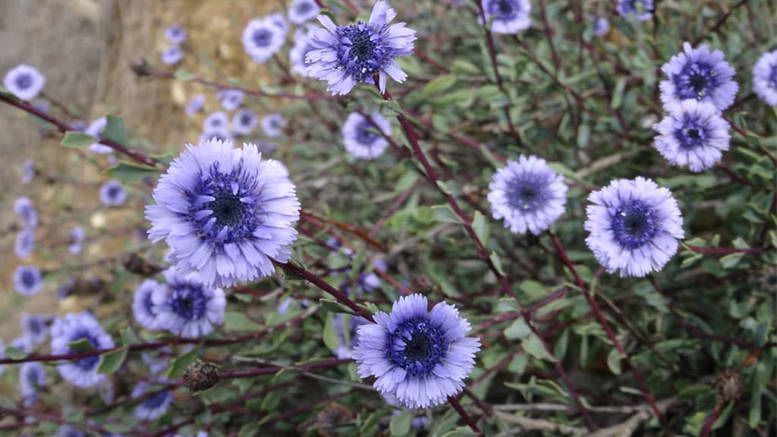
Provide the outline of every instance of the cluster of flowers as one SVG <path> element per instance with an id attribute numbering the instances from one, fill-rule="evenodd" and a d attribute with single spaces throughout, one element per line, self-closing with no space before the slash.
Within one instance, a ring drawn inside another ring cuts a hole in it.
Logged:
<path id="1" fill-rule="evenodd" d="M 185 42 L 187 38 L 187 34 L 186 29 L 179 25 L 173 25 L 165 30 L 165 37 L 172 45 L 162 51 L 161 56 L 162 62 L 167 65 L 174 65 L 179 63 L 183 58 L 183 50 L 182 46 Z"/>

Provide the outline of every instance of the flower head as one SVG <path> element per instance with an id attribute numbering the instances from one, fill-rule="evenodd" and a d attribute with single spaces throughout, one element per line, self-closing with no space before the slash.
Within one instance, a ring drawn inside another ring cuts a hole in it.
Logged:
<path id="1" fill-rule="evenodd" d="M 482 5 L 487 23 L 491 22 L 491 31 L 496 33 L 513 34 L 519 31 L 529 28 L 531 23 L 530 17 L 531 7 L 529 0 L 484 0 Z"/>
<path id="2" fill-rule="evenodd" d="M 178 63 L 182 60 L 183 56 L 183 52 L 182 48 L 178 45 L 173 45 L 166 49 L 161 53 L 161 60 L 164 64 L 169 65 L 174 65 Z"/>
<path id="3" fill-rule="evenodd" d="M 84 227 L 77 226 L 72 228 L 68 236 L 68 251 L 72 254 L 77 254 L 81 252 L 86 237 L 86 233 Z"/>
<path id="4" fill-rule="evenodd" d="M 16 255 L 21 259 L 26 259 L 31 255 L 35 247 L 35 228 L 25 228 L 17 233 L 14 249 Z"/>
<path id="5" fill-rule="evenodd" d="M 738 90 L 738 85 L 733 79 L 735 71 L 724 59 L 724 54 L 719 49 L 711 52 L 705 43 L 694 49 L 687 41 L 683 46 L 683 52 L 672 57 L 662 68 L 668 79 L 660 82 L 661 99 L 667 111 L 684 100 L 691 99 L 712 103 L 719 111 L 723 111 L 733 103 Z"/>
<path id="6" fill-rule="evenodd" d="M 134 408 L 134 416 L 139 419 L 144 420 L 151 421 L 156 419 L 163 415 L 168 409 L 173 399 L 171 390 L 156 390 L 152 388 L 146 383 L 141 383 L 136 385 L 131 394 L 131 398 L 138 398 L 143 397 L 143 400 Z"/>
<path id="7" fill-rule="evenodd" d="M 223 108 L 227 111 L 233 111 L 239 107 L 243 102 L 245 95 L 245 93 L 239 90 L 233 89 L 222 89 L 217 93 L 217 97 L 220 101 Z"/>
<path id="8" fill-rule="evenodd" d="M 134 294 L 132 307 L 135 320 L 142 326 L 147 329 L 152 330 L 164 328 L 160 325 L 159 309 L 155 301 L 163 301 L 167 292 L 164 286 L 156 281 L 151 279 L 146 279 L 139 285 Z"/>
<path id="9" fill-rule="evenodd" d="M 265 17 L 282 32 L 284 37 L 289 29 L 289 25 L 284 16 L 279 13 L 275 13 Z"/>
<path id="10" fill-rule="evenodd" d="M 343 139 L 346 151 L 355 158 L 360 159 L 373 159 L 383 154 L 389 144 L 388 140 L 384 136 L 391 136 L 391 126 L 389 121 L 377 111 L 370 114 L 370 119 L 357 112 L 350 113 L 342 128 Z"/>
<path id="11" fill-rule="evenodd" d="M 167 282 L 167 289 L 161 293 L 155 293 L 151 294 L 152 306 L 156 312 L 156 326 L 168 330 L 177 335 L 188 338 L 197 338 L 208 334 L 213 331 L 215 325 L 223 323 L 223 318 L 226 305 L 226 298 L 222 289 L 209 286 L 201 282 L 196 273 L 183 274 L 173 267 L 163 272 Z"/>
<path id="12" fill-rule="evenodd" d="M 271 260 L 285 262 L 290 254 L 289 246 L 296 240 L 297 232 L 292 225 L 298 220 L 300 206 L 296 196 L 294 184 L 289 180 L 287 169 L 275 160 L 263 160 L 255 145 L 245 143 L 241 149 L 234 149 L 231 142 L 212 140 L 196 146 L 188 145 L 186 151 L 174 160 L 154 191 L 153 196 L 156 203 L 146 208 L 146 218 L 153 224 L 148 235 L 153 242 L 165 239 L 172 250 L 171 259 L 183 273 L 198 272 L 207 285 L 225 286 L 270 275 L 275 271 Z"/>
<path id="13" fill-rule="evenodd" d="M 281 114 L 273 113 L 264 116 L 261 121 L 262 128 L 266 136 L 270 138 L 274 138 L 279 136 L 283 134 L 283 129 L 286 125 L 286 121 Z"/>
<path id="14" fill-rule="evenodd" d="M 96 119 L 85 129 L 85 133 L 94 137 L 101 137 L 107 125 L 107 117 L 101 117 Z M 97 142 L 89 145 L 89 150 L 95 153 L 100 154 L 107 154 L 113 152 L 112 148 L 106 145 Z"/>
<path id="15" fill-rule="evenodd" d="M 373 76 L 378 75 L 378 84 L 381 92 L 385 91 L 388 76 L 400 83 L 408 77 L 395 60 L 398 56 L 412 55 L 415 38 L 415 31 L 406 27 L 404 23 L 388 24 L 396 17 L 396 13 L 384 0 L 380 0 L 375 3 L 368 23 L 359 22 L 345 26 L 336 26 L 328 16 L 319 15 L 318 19 L 324 27 L 313 34 L 311 42 L 315 49 L 309 51 L 306 56 L 309 76 L 326 81 L 330 92 L 335 95 L 347 95 L 358 83 L 372 83 Z"/>
<path id="16" fill-rule="evenodd" d="M 610 25 L 609 21 L 606 17 L 598 16 L 593 18 L 592 27 L 592 31 L 594 35 L 600 37 L 606 35 L 610 30 Z"/>
<path id="17" fill-rule="evenodd" d="M 407 408 L 426 408 L 441 404 L 450 396 L 458 394 L 464 387 L 463 381 L 474 367 L 474 357 L 480 348 L 479 339 L 465 336 L 470 329 L 470 323 L 460 316 L 456 308 L 446 303 L 438 303 L 429 311 L 427 299 L 418 293 L 410 296 L 402 297 L 394 303 L 390 314 L 380 312 L 375 315 L 376 323 L 369 323 L 358 328 L 358 336 L 353 355 L 358 365 L 358 373 L 362 378 L 372 376 L 377 378 L 374 385 L 382 394 L 395 396 Z"/>
<path id="18" fill-rule="evenodd" d="M 96 319 L 90 313 L 82 312 L 80 313 L 68 313 L 62 318 L 56 319 L 51 329 L 52 340 L 51 342 L 52 354 L 58 355 L 75 353 L 76 351 L 70 348 L 70 343 L 85 340 L 95 349 L 109 349 L 115 346 L 112 338 L 101 327 Z M 97 373 L 97 369 L 100 358 L 95 355 L 62 364 L 57 367 L 60 374 L 64 379 L 74 385 L 81 387 L 88 387 L 96 385 L 105 380 L 105 375 Z"/>
<path id="19" fill-rule="evenodd" d="M 256 127 L 259 121 L 257 115 L 251 110 L 247 109 L 243 109 L 236 112 L 232 120 L 232 129 L 236 134 L 243 135 L 248 135 L 252 133 Z"/>
<path id="20" fill-rule="evenodd" d="M 534 235 L 538 235 L 548 229 L 564 212 L 565 208 L 567 188 L 563 181 L 563 177 L 551 169 L 543 159 L 533 156 L 525 156 L 521 155 L 518 161 L 508 161 L 507 166 L 497 171 L 492 178 L 489 188 L 488 199 L 492 208 L 492 214 L 495 219 L 504 219 L 505 227 L 516 233 L 522 233 L 530 232 Z"/>
<path id="21" fill-rule="evenodd" d="M 654 4 L 653 0 L 618 0 L 617 9 L 618 14 L 623 17 L 626 18 L 632 15 L 636 16 L 637 20 L 642 21 L 646 21 L 652 18 L 652 16 L 654 9 Z"/>
<path id="22" fill-rule="evenodd" d="M 314 0 L 293 0 L 288 12 L 288 16 L 290 21 L 295 24 L 300 25 L 309 20 L 315 17 L 319 14 L 320 10 L 319 6 L 315 2 Z"/>
<path id="23" fill-rule="evenodd" d="M 20 365 L 19 376 L 19 386 L 24 406 L 32 406 L 37 400 L 37 389 L 45 384 L 45 371 L 43 365 L 38 362 L 28 362 Z"/>
<path id="24" fill-rule="evenodd" d="M 279 20 L 274 16 L 269 16 L 264 18 L 251 20 L 243 31 L 242 40 L 246 53 L 257 63 L 264 63 L 271 57 L 280 50 L 284 43 L 287 29 L 285 25 L 285 20 Z"/>
<path id="25" fill-rule="evenodd" d="M 15 290 L 20 294 L 28 296 L 33 295 L 40 291 L 43 285 L 43 280 L 41 272 L 39 268 L 32 266 L 27 266 L 21 265 L 14 271 L 13 279 Z"/>
<path id="26" fill-rule="evenodd" d="M 35 345 L 44 342 L 49 332 L 48 322 L 50 321 L 50 317 L 39 315 L 28 315 L 26 314 L 22 316 L 22 330 L 23 336 L 30 345 Z"/>
<path id="27" fill-rule="evenodd" d="M 307 68 L 309 64 L 306 62 L 306 54 L 315 48 L 312 43 L 312 35 L 322 27 L 312 24 L 297 30 L 294 35 L 294 44 L 289 53 L 289 58 L 291 65 L 291 72 L 301 76 L 308 76 Z"/>
<path id="28" fill-rule="evenodd" d="M 164 34 L 168 41 L 174 44 L 180 44 L 186 41 L 187 35 L 186 29 L 179 25 L 173 25 L 165 30 Z"/>
<path id="29" fill-rule="evenodd" d="M 730 137 L 728 123 L 711 103 L 701 102 L 694 100 L 687 100 L 674 107 L 664 119 L 653 127 L 660 135 L 656 137 L 654 145 L 662 156 L 675 165 L 688 168 L 695 173 L 710 168 L 722 158 L 722 151 L 728 150 Z"/>
<path id="30" fill-rule="evenodd" d="M 15 200 L 14 211 L 17 215 L 22 223 L 22 227 L 35 227 L 38 223 L 38 214 L 30 199 L 26 197 L 21 197 Z"/>
<path id="31" fill-rule="evenodd" d="M 199 142 L 202 143 L 207 142 L 212 140 L 216 140 L 224 142 L 231 141 L 234 136 L 232 132 L 225 127 L 223 128 L 214 129 L 203 131 L 199 138 Z"/>
<path id="32" fill-rule="evenodd" d="M 120 206 L 125 202 L 127 195 L 122 186 L 118 181 L 112 180 L 104 183 L 100 188 L 100 199 L 103 204 L 110 207 L 115 206 Z"/>
<path id="33" fill-rule="evenodd" d="M 22 172 L 21 181 L 23 184 L 27 184 L 31 182 L 34 178 L 36 174 L 35 164 L 33 160 L 26 160 L 23 164 L 21 168 L 21 174 Z"/>
<path id="34" fill-rule="evenodd" d="M 188 103 L 185 108 L 185 113 L 190 116 L 202 110 L 204 106 L 205 102 L 205 95 L 199 94 L 193 97 Z"/>
<path id="35" fill-rule="evenodd" d="M 614 180 L 607 186 L 590 194 L 588 199 L 592 203 L 586 208 L 587 220 L 584 227 L 590 234 L 585 241 L 599 262 L 611 273 L 618 271 L 621 277 L 642 277 L 653 271 L 660 271 L 677 250 L 678 240 L 684 237 L 682 226 L 682 216 L 676 201 L 668 189 L 659 187 L 654 181 L 641 177 L 631 180 Z"/>
<path id="36" fill-rule="evenodd" d="M 759 98 L 770 106 L 777 106 L 777 50 L 768 52 L 761 56 L 754 67 L 753 74 L 753 79 L 754 91 Z"/>
<path id="37" fill-rule="evenodd" d="M 207 116 L 203 123 L 203 132 L 207 132 L 216 131 L 228 128 L 229 118 L 226 112 L 219 111 L 211 113 Z"/>
<path id="38" fill-rule="evenodd" d="M 21 64 L 7 72 L 4 79 L 3 86 L 12 94 L 22 100 L 31 100 L 37 97 L 44 87 L 46 79 L 36 68 L 25 64 Z"/>

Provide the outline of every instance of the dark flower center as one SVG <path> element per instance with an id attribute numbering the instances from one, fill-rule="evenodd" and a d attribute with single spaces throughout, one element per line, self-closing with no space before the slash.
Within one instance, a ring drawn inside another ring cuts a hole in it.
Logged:
<path id="1" fill-rule="evenodd" d="M 381 43 L 379 35 L 364 23 L 359 23 L 337 28 L 337 37 L 340 43 L 338 51 L 338 61 L 343 68 L 359 82 L 363 82 L 372 77 L 373 73 L 379 70 L 383 65 L 388 56 L 388 49 Z"/>
<path id="2" fill-rule="evenodd" d="M 513 209 L 525 211 L 535 210 L 541 208 L 548 198 L 541 181 L 532 180 L 528 180 L 521 178 L 516 178 L 508 183 L 508 187 L 506 191 L 508 205 Z"/>
<path id="3" fill-rule="evenodd" d="M 170 304 L 173 311 L 180 317 L 187 320 L 194 320 L 202 318 L 205 313 L 207 301 L 202 285 L 191 283 L 176 283 L 170 287 L 174 290 L 170 299 Z"/>
<path id="4" fill-rule="evenodd" d="M 259 47 L 268 47 L 272 40 L 272 32 L 267 29 L 258 29 L 252 34 L 252 39 L 255 45 Z"/>
<path id="5" fill-rule="evenodd" d="M 361 144 L 367 146 L 372 146 L 375 141 L 379 138 L 379 134 L 373 125 L 369 121 L 365 120 L 359 124 L 356 129 L 356 140 Z"/>
<path id="6" fill-rule="evenodd" d="M 33 334 L 37 335 L 38 334 L 42 331 L 42 328 L 40 320 L 36 318 L 32 318 L 34 319 L 30 319 L 27 326 L 29 331 Z"/>
<path id="7" fill-rule="evenodd" d="M 500 20 L 510 20 L 516 17 L 520 11 L 520 5 L 513 0 L 497 0 L 490 3 L 488 13 L 496 18 Z"/>
<path id="8" fill-rule="evenodd" d="M 240 223 L 247 211 L 246 205 L 241 201 L 240 197 L 230 191 L 225 190 L 223 186 L 214 194 L 215 200 L 206 205 L 210 209 L 213 211 L 213 215 L 216 219 L 217 226 L 234 226 Z"/>
<path id="9" fill-rule="evenodd" d="M 90 344 L 92 348 L 99 348 L 99 343 L 96 338 L 92 336 L 89 332 L 85 331 L 78 331 L 70 337 L 70 343 L 81 340 L 82 339 L 86 339 Z M 89 371 L 93 369 L 97 364 L 99 360 L 99 356 L 90 356 L 75 361 L 74 364 L 78 367 L 85 371 Z M 76 351 L 71 351 L 72 354 Z"/>
<path id="10" fill-rule="evenodd" d="M 161 406 L 167 399 L 169 395 L 169 391 L 163 391 L 158 393 L 143 401 L 142 405 L 149 409 L 155 409 Z"/>
<path id="11" fill-rule="evenodd" d="M 618 208 L 612 219 L 612 230 L 616 239 L 624 248 L 631 249 L 636 249 L 651 241 L 656 234 L 658 229 L 653 208 L 638 200 L 633 200 L 628 203 Z"/>
<path id="12" fill-rule="evenodd" d="M 430 324 L 426 318 L 415 318 L 403 323 L 392 333 L 387 336 L 387 342 L 388 358 L 393 364 L 402 368 L 411 376 L 425 376 L 430 374 L 441 361 L 448 348 L 448 343 L 441 329 Z"/>
<path id="13" fill-rule="evenodd" d="M 120 195 L 121 189 L 117 186 L 113 185 L 108 188 L 108 196 L 111 198 L 116 198 Z"/>
<path id="14" fill-rule="evenodd" d="M 155 307 L 152 298 L 152 292 L 148 291 L 143 299 L 143 306 L 148 313 L 155 316 L 156 312 Z"/>
<path id="15" fill-rule="evenodd" d="M 32 387 L 36 387 L 38 386 L 39 376 L 39 369 L 36 367 L 31 367 L 27 374 L 27 381 Z"/>
<path id="16" fill-rule="evenodd" d="M 245 125 L 249 125 L 252 120 L 253 117 L 249 114 L 245 113 L 243 113 L 240 118 L 240 120 L 241 124 Z"/>
<path id="17" fill-rule="evenodd" d="M 29 88 L 32 84 L 33 80 L 31 75 L 29 74 L 21 74 L 16 77 L 15 81 L 15 85 L 19 88 L 23 90 Z"/>
<path id="18" fill-rule="evenodd" d="M 684 67 L 680 73 L 674 76 L 677 96 L 682 100 L 687 99 L 694 99 L 701 100 L 710 94 L 718 85 L 715 72 L 711 66 L 703 63 L 695 62 L 690 62 Z"/>
<path id="19" fill-rule="evenodd" d="M 301 2 L 303 3 L 299 3 L 296 7 L 296 13 L 299 15 L 303 15 L 308 13 L 313 9 L 313 5 L 309 2 Z"/>
<path id="20" fill-rule="evenodd" d="M 775 63 L 772 67 L 770 72 L 769 81 L 772 88 L 777 89 L 777 63 Z"/>
<path id="21" fill-rule="evenodd" d="M 30 288 L 34 286 L 36 282 L 36 275 L 34 275 L 32 271 L 26 270 L 24 270 L 21 275 L 21 281 L 24 286 L 28 288 Z"/>
<path id="22" fill-rule="evenodd" d="M 685 115 L 682 121 L 683 126 L 675 131 L 674 135 L 680 146 L 682 148 L 687 150 L 696 148 L 705 145 L 708 134 L 707 131 L 708 130 L 701 119 L 692 115 Z"/>

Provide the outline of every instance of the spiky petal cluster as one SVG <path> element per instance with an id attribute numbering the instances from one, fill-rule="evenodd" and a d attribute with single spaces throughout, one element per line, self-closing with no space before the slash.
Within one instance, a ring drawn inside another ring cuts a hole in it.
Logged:
<path id="1" fill-rule="evenodd" d="M 186 41 L 187 37 L 186 29 L 179 25 L 174 25 L 169 27 L 165 30 L 164 34 L 168 41 L 174 44 L 181 44 Z"/>
<path id="2" fill-rule="evenodd" d="M 306 58 L 309 76 L 326 81 L 330 92 L 335 95 L 347 95 L 358 83 L 372 83 L 373 76 L 378 75 L 378 85 L 381 92 L 385 92 L 388 76 L 399 83 L 403 82 L 408 77 L 396 61 L 397 57 L 412 54 L 416 36 L 415 31 L 406 27 L 404 23 L 388 24 L 396 17 L 396 13 L 384 0 L 380 0 L 375 3 L 368 23 L 360 22 L 345 26 L 337 26 L 328 16 L 319 15 L 318 20 L 324 27 L 313 34 L 311 42 L 314 48 L 307 53 Z"/>
<path id="3" fill-rule="evenodd" d="M 86 236 L 86 232 L 84 228 L 79 226 L 75 226 L 77 227 L 72 228 L 68 236 L 68 251 L 72 254 L 77 254 L 81 252 Z"/>
<path id="4" fill-rule="evenodd" d="M 153 192 L 154 204 L 146 207 L 146 218 L 153 224 L 148 234 L 152 241 L 165 240 L 171 249 L 171 261 L 184 273 L 198 272 L 204 283 L 221 287 L 270 275 L 275 271 L 271 260 L 286 262 L 290 254 L 290 246 L 296 239 L 297 233 L 293 224 L 298 220 L 300 206 L 296 196 L 294 184 L 289 180 L 286 168 L 279 161 L 263 160 L 256 146 L 245 143 L 241 149 L 233 149 L 231 141 L 212 140 L 196 145 L 187 145 L 187 150 L 173 161 Z"/>
<path id="5" fill-rule="evenodd" d="M 3 85 L 11 94 L 22 100 L 31 100 L 37 97 L 44 87 L 46 79 L 36 68 L 25 64 L 22 64 L 8 71 L 4 78 Z"/>
<path id="6" fill-rule="evenodd" d="M 283 46 L 287 29 L 285 22 L 281 17 L 270 16 L 264 18 L 251 20 L 243 31 L 242 38 L 242 42 L 247 53 L 256 63 L 264 63 L 277 52 Z"/>
<path id="7" fill-rule="evenodd" d="M 21 265 L 14 271 L 13 279 L 15 290 L 20 294 L 28 296 L 33 295 L 39 292 L 43 285 L 43 280 L 41 272 L 38 267 Z"/>
<path id="8" fill-rule="evenodd" d="M 733 79 L 735 71 L 724 59 L 724 53 L 719 50 L 711 51 L 707 45 L 703 44 L 693 49 L 689 42 L 685 42 L 681 53 L 674 55 L 667 63 L 662 66 L 662 70 L 668 78 L 660 82 L 661 98 L 665 109 L 670 109 L 684 100 L 691 99 L 712 103 L 719 111 L 723 111 L 734 102 L 739 86 Z"/>
<path id="9" fill-rule="evenodd" d="M 402 297 L 394 303 L 390 314 L 380 312 L 375 315 L 375 322 L 360 326 L 353 355 L 358 365 L 358 373 L 362 378 L 373 376 L 377 378 L 374 385 L 382 394 L 395 396 L 407 408 L 426 408 L 441 404 L 450 396 L 458 394 L 464 387 L 463 381 L 474 367 L 474 358 L 480 347 L 479 339 L 465 336 L 470 329 L 470 323 L 460 316 L 456 308 L 446 303 L 438 303 L 429 311 L 426 297 L 419 294 Z"/>
<path id="10" fill-rule="evenodd" d="M 316 4 L 314 0 L 294 0 L 289 8 L 288 15 L 290 21 L 295 24 L 300 25 L 309 20 L 317 16 L 320 12 L 320 7 Z"/>
<path id="11" fill-rule="evenodd" d="M 223 108 L 227 111 L 233 111 L 239 107 L 243 102 L 246 94 L 242 91 L 234 89 L 224 89 L 217 92 L 217 97 L 220 101 Z"/>
<path id="12" fill-rule="evenodd" d="M 29 228 L 36 227 L 38 223 L 38 214 L 31 200 L 26 197 L 19 197 L 14 204 L 14 211 L 22 223 L 22 227 Z"/>
<path id="13" fill-rule="evenodd" d="M 26 228 L 19 231 L 17 234 L 14 247 L 15 254 L 21 259 L 26 259 L 31 255 L 35 247 L 35 228 Z"/>
<path id="14" fill-rule="evenodd" d="M 196 273 L 183 274 L 173 267 L 163 272 L 168 286 L 163 291 L 151 294 L 151 308 L 156 314 L 154 323 L 156 327 L 168 330 L 177 335 L 188 338 L 197 338 L 208 334 L 214 330 L 214 325 L 222 324 L 226 305 L 226 300 L 224 292 L 221 288 L 215 288 L 202 283 Z"/>
<path id="15" fill-rule="evenodd" d="M 531 21 L 530 17 L 531 9 L 531 4 L 529 0 L 482 0 L 483 11 L 485 15 L 487 23 L 491 22 L 491 31 L 496 33 L 511 34 L 524 30 L 530 27 Z"/>
<path id="16" fill-rule="evenodd" d="M 258 124 L 259 121 L 257 115 L 251 109 L 243 109 L 236 112 L 232 120 L 232 129 L 236 134 L 243 135 L 247 135 L 251 134 Z"/>
<path id="17" fill-rule="evenodd" d="M 270 138 L 274 138 L 279 136 L 283 134 L 283 129 L 286 125 L 286 121 L 281 114 L 275 113 L 264 115 L 261 121 L 262 128 L 266 136 Z"/>
<path id="18" fill-rule="evenodd" d="M 627 18 L 630 16 L 635 16 L 640 21 L 646 21 L 652 18 L 652 16 L 654 9 L 654 0 L 618 0 L 617 11 L 620 16 Z"/>
<path id="19" fill-rule="evenodd" d="M 730 137 L 728 122 L 721 116 L 716 107 L 709 103 L 692 100 L 686 100 L 672 108 L 664 119 L 653 127 L 660 135 L 655 138 L 654 146 L 662 156 L 675 165 L 688 168 L 694 172 L 699 172 L 715 165 L 722 158 L 722 152 L 728 150 Z"/>
<path id="20" fill-rule="evenodd" d="M 113 180 L 104 183 L 100 188 L 99 194 L 101 202 L 105 205 L 110 207 L 123 205 L 127 197 L 126 193 L 120 182 Z"/>
<path id="21" fill-rule="evenodd" d="M 753 74 L 753 85 L 756 95 L 764 102 L 771 106 L 777 106 L 777 50 L 768 52 L 761 56 L 754 67 Z"/>
<path id="22" fill-rule="evenodd" d="M 102 329 L 97 320 L 87 312 L 66 314 L 63 318 L 56 319 L 51 329 L 52 340 L 51 342 L 52 354 L 59 355 L 78 353 L 78 351 L 71 349 L 70 344 L 85 339 L 93 349 L 108 349 L 114 347 L 113 338 Z M 61 364 L 57 368 L 61 376 L 70 383 L 80 387 L 88 387 L 96 385 L 105 380 L 105 375 L 97 373 L 97 369 L 100 358 L 96 355 Z"/>
<path id="23" fill-rule="evenodd" d="M 291 65 L 291 72 L 303 76 L 308 76 L 306 57 L 307 53 L 316 48 L 312 45 L 311 41 L 313 34 L 320 29 L 320 26 L 314 25 L 308 25 L 304 28 L 297 29 L 294 35 L 294 44 L 292 48 L 289 52 L 289 58 Z"/>
<path id="24" fill-rule="evenodd" d="M 26 342 L 31 346 L 44 342 L 50 330 L 47 324 L 51 318 L 43 315 L 29 315 L 25 314 L 22 318 L 22 335 Z"/>
<path id="25" fill-rule="evenodd" d="M 206 100 L 204 95 L 200 94 L 193 96 L 187 104 L 185 108 L 185 113 L 190 116 L 202 110 L 204 106 Z"/>
<path id="26" fill-rule="evenodd" d="M 389 144 L 385 136 L 391 136 L 391 126 L 389 121 L 378 112 L 376 111 L 368 115 L 370 119 L 357 112 L 350 113 L 342 127 L 342 132 L 345 148 L 352 157 L 359 159 L 373 159 L 383 154 Z"/>
<path id="27" fill-rule="evenodd" d="M 631 180 L 614 180 L 607 186 L 590 194 L 588 200 L 592 203 L 586 208 L 587 220 L 584 226 L 589 233 L 586 243 L 602 266 L 610 273 L 617 272 L 623 277 L 642 277 L 653 271 L 660 271 L 676 252 L 678 247 L 678 240 L 684 237 L 682 216 L 677 203 L 669 190 L 659 186 L 651 180 L 641 177 Z"/>
<path id="28" fill-rule="evenodd" d="M 162 390 L 156 389 L 146 383 L 141 382 L 132 390 L 131 397 L 135 399 L 139 398 L 143 398 L 135 408 L 133 413 L 136 418 L 143 420 L 151 421 L 156 419 L 163 415 L 168 410 L 173 398 L 171 390 Z"/>
<path id="29" fill-rule="evenodd" d="M 508 161 L 507 166 L 499 170 L 492 178 L 489 189 L 488 199 L 492 208 L 492 214 L 495 219 L 504 219 L 505 227 L 516 233 L 522 233 L 530 232 L 537 235 L 548 229 L 564 212 L 565 208 L 567 187 L 564 183 L 563 177 L 551 169 L 543 159 L 533 156 L 522 156 L 516 161 Z"/>
<path id="30" fill-rule="evenodd" d="M 42 364 L 38 362 L 28 362 L 20 365 L 19 376 L 19 386 L 22 398 L 23 404 L 28 407 L 36 403 L 37 399 L 37 389 L 45 384 L 45 370 Z"/>
<path id="31" fill-rule="evenodd" d="M 169 65 L 174 65 L 178 63 L 182 60 L 183 56 L 183 52 L 182 48 L 178 45 L 173 45 L 164 50 L 161 54 L 161 60 L 164 64 Z"/>
<path id="32" fill-rule="evenodd" d="M 155 301 L 163 301 L 166 296 L 166 290 L 163 285 L 152 279 L 146 279 L 139 285 L 134 294 L 132 307 L 135 320 L 146 329 L 153 330 L 162 328 L 159 321 L 159 311 Z M 160 296 L 155 299 L 156 294 Z"/>

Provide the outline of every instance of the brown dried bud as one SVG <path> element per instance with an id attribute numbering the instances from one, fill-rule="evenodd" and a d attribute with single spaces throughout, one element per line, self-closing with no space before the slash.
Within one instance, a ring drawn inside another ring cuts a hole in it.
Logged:
<path id="1" fill-rule="evenodd" d="M 717 376 L 714 383 L 714 387 L 720 400 L 725 401 L 737 400 L 743 393 L 743 385 L 740 374 L 734 371 L 725 371 Z"/>
<path id="2" fill-rule="evenodd" d="M 317 427 L 320 436 L 327 437 L 333 437 L 340 434 L 337 433 L 341 426 L 351 421 L 352 417 L 350 411 L 340 404 L 336 402 L 331 402 L 320 411 L 316 419 Z"/>
<path id="3" fill-rule="evenodd" d="M 195 392 L 206 390 L 217 384 L 220 380 L 220 369 L 217 365 L 197 359 L 186 368 L 182 376 L 183 382 L 190 391 Z"/>
<path id="4" fill-rule="evenodd" d="M 163 268 L 147 261 L 142 257 L 136 253 L 132 253 L 125 258 L 123 264 L 126 269 L 131 272 L 139 275 L 149 277 L 161 272 Z"/>

